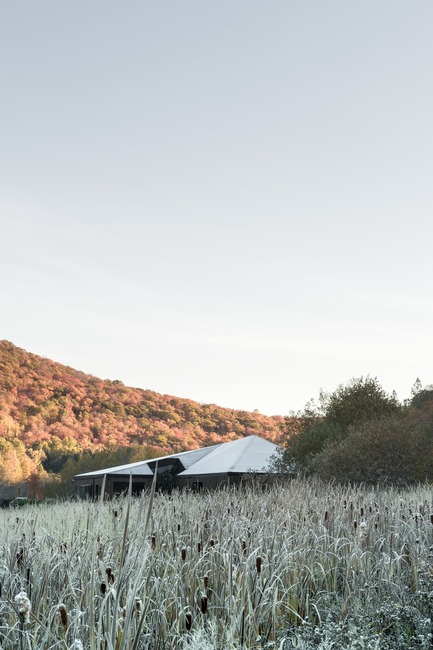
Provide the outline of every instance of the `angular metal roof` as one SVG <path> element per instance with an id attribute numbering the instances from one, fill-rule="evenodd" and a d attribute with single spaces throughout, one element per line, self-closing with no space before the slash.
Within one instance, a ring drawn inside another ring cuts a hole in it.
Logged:
<path id="1" fill-rule="evenodd" d="M 141 461 L 135 463 L 112 467 L 80 474 L 77 475 L 73 478 L 82 478 L 89 477 L 89 478 L 107 475 L 128 475 L 132 472 L 133 475 L 147 476 L 152 477 L 153 473 L 145 461 Z"/>
<path id="2" fill-rule="evenodd" d="M 103 469 L 76 475 L 74 478 L 88 478 L 107 475 L 128 475 L 131 473 L 138 476 L 147 476 L 152 477 L 154 473 L 149 466 L 150 463 L 154 464 L 158 461 L 173 459 L 177 459 L 181 462 L 182 466 L 186 469 L 213 451 L 218 445 L 208 447 L 155 458 L 147 459 L 147 460 Z"/>
<path id="3" fill-rule="evenodd" d="M 269 471 L 267 467 L 271 458 L 278 448 L 278 445 L 254 435 L 218 445 L 208 454 L 185 470 L 179 473 L 178 477 L 184 477 L 200 475 L 235 473 L 246 473 L 250 471 L 264 472 Z"/>

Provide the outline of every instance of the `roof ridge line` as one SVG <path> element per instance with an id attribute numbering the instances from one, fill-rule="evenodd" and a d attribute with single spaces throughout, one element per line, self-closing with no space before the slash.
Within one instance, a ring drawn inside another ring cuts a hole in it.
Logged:
<path id="1" fill-rule="evenodd" d="M 241 450 L 236 457 L 234 461 L 230 466 L 229 471 L 231 471 L 232 467 L 235 465 L 245 452 L 245 450 L 241 449 Z M 243 438 L 239 438 L 236 440 L 247 440 L 246 444 L 247 448 L 251 445 L 252 441 L 251 438 L 254 436 L 244 436 Z M 235 441 L 229 441 L 232 442 L 237 442 Z"/>

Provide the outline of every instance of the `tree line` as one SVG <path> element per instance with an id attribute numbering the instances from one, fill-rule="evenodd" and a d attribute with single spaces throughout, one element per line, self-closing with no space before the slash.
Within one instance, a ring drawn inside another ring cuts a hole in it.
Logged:
<path id="1" fill-rule="evenodd" d="M 413 386 L 411 397 L 403 402 L 399 401 L 395 393 L 388 394 L 376 379 L 368 376 L 353 379 L 346 384 L 342 384 L 332 393 L 320 392 L 319 399 L 308 403 L 302 412 L 287 417 L 282 452 L 275 462 L 277 469 L 282 472 L 291 474 L 302 473 L 340 482 L 357 482 L 402 485 L 433 480 L 433 386 L 423 388 L 418 379 Z"/>

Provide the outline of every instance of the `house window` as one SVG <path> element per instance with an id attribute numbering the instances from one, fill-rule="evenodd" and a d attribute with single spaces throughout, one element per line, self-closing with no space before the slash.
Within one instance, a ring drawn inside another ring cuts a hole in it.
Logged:
<path id="1" fill-rule="evenodd" d="M 83 485 L 77 485 L 75 488 L 75 493 L 79 498 L 83 499 L 88 498 L 92 496 L 92 484 L 85 484 Z"/>

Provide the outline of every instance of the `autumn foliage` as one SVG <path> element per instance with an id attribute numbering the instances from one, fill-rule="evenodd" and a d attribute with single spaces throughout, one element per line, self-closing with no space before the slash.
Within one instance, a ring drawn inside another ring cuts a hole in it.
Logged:
<path id="1" fill-rule="evenodd" d="M 38 478 L 51 477 L 63 472 L 84 471 L 145 458 L 154 455 L 195 448 L 235 439 L 242 436 L 256 434 L 278 443 L 285 423 L 282 417 L 267 417 L 261 414 L 227 409 L 211 404 L 199 404 L 193 401 L 126 386 L 120 381 L 103 380 L 25 351 L 6 341 L 0 341 L 0 483 L 13 484 L 30 480 L 34 490 Z"/>

